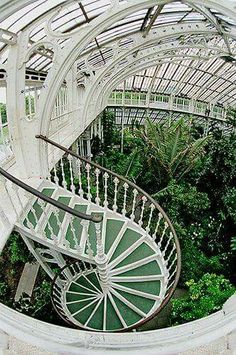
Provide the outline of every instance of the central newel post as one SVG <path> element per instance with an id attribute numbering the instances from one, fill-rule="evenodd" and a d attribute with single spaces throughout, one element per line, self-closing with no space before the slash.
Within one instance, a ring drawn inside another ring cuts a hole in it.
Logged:
<path id="1" fill-rule="evenodd" d="M 97 253 L 95 257 L 95 261 L 97 266 L 98 273 L 101 283 L 102 288 L 105 293 L 108 290 L 109 284 L 108 261 L 108 260 L 107 256 L 104 251 L 104 246 L 102 241 L 101 228 L 101 222 L 99 223 L 95 223 L 96 232 L 97 248 Z"/>

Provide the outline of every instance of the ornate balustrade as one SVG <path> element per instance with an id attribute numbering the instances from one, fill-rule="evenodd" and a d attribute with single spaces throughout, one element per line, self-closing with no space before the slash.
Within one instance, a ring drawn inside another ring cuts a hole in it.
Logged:
<path id="1" fill-rule="evenodd" d="M 106 211 L 110 211 L 115 215 L 121 216 L 132 222 L 142 229 L 144 234 L 150 237 L 158 246 L 162 260 L 168 271 L 168 278 L 165 297 L 162 307 L 168 302 L 176 287 L 179 278 L 180 270 L 180 249 L 177 237 L 173 227 L 168 217 L 156 201 L 143 190 L 125 178 L 82 157 L 43 136 L 35 136 L 63 151 L 65 154 L 59 161 L 55 161 L 54 166 L 48 178 L 56 184 L 76 194 L 85 199 L 90 203 L 97 205 Z"/>

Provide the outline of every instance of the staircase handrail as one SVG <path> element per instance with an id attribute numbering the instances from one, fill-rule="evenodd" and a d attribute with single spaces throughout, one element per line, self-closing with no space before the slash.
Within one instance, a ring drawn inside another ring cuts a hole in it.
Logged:
<path id="1" fill-rule="evenodd" d="M 28 192 L 42 200 L 56 207 L 61 210 L 70 214 L 76 217 L 94 222 L 94 223 L 98 223 L 102 221 L 102 216 L 98 215 L 90 215 L 77 211 L 54 199 L 45 195 L 36 189 L 30 186 L 12 175 L 0 167 L 0 174 L 4 176 L 5 178 L 23 189 Z"/>
<path id="2" fill-rule="evenodd" d="M 94 167 L 115 177 L 127 184 L 134 189 L 135 189 L 141 194 L 146 197 L 149 202 L 154 205 L 157 209 L 163 216 L 167 222 L 170 228 L 173 235 L 173 238 L 175 242 L 176 250 L 178 258 L 177 259 L 177 265 L 175 277 L 174 282 L 172 286 L 168 292 L 168 294 L 162 303 L 158 311 L 158 314 L 162 308 L 167 304 L 174 292 L 177 286 L 180 275 L 181 267 L 181 252 L 179 242 L 175 231 L 170 220 L 164 211 L 158 203 L 147 193 L 135 184 L 124 177 L 110 170 L 79 155 L 71 150 L 48 138 L 40 134 L 35 136 L 37 139 L 41 139 L 47 143 L 52 145 L 63 151 L 68 155 L 74 156 L 74 157 L 79 159 L 87 164 L 89 164 Z"/>

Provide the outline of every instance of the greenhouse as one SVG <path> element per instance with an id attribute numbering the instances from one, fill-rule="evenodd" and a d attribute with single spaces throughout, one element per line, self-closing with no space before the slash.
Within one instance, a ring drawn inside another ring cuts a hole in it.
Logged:
<path id="1" fill-rule="evenodd" d="M 90 355 L 110 354 L 153 355 L 236 354 L 236 62 L 236 0 L 226 0 L 0 0 L 0 354 L 41 355 L 67 354 Z"/>

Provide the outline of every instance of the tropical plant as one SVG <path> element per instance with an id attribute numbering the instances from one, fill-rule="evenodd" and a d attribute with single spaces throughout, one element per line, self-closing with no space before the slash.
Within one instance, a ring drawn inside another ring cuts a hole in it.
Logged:
<path id="1" fill-rule="evenodd" d="M 231 107 L 229 107 L 227 111 L 226 120 L 234 127 L 236 127 L 236 109 Z"/>
<path id="2" fill-rule="evenodd" d="M 150 167 L 156 174 L 163 187 L 167 186 L 168 182 L 173 179 L 180 181 L 194 168 L 204 151 L 203 149 L 209 139 L 209 137 L 194 139 L 191 133 L 191 126 L 186 123 L 184 119 L 170 122 L 169 125 L 162 123 L 155 124 L 148 120 L 146 127 L 142 132 L 141 136 L 144 143 L 144 153 L 148 160 Z"/>
<path id="3" fill-rule="evenodd" d="M 29 261 L 33 259 L 33 257 L 31 253 L 30 253 L 22 239 L 18 233 L 14 232 L 13 232 L 10 239 L 9 240 L 9 255 L 11 263 L 14 264 L 19 262 L 23 262 L 24 263 Z"/>
<path id="4" fill-rule="evenodd" d="M 171 321 L 174 325 L 183 323 L 195 320 L 206 316 L 216 311 L 220 310 L 223 305 L 230 296 L 234 294 L 235 288 L 230 282 L 221 275 L 212 274 L 206 273 L 198 282 L 192 279 L 185 283 L 188 288 L 188 296 L 184 298 L 172 300 L 172 306 Z"/>

